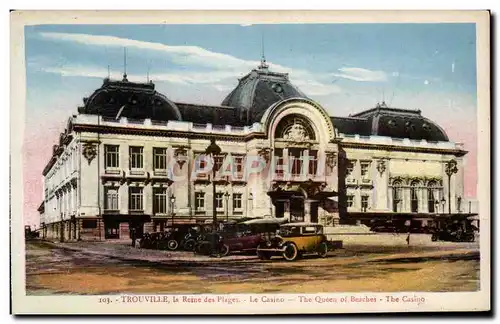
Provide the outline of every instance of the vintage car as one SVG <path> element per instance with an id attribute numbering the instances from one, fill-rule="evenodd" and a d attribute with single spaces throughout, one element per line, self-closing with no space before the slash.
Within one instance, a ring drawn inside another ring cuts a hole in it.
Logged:
<path id="1" fill-rule="evenodd" d="M 168 233 L 165 239 L 167 249 L 173 251 L 177 250 L 179 247 L 186 248 L 191 251 L 193 248 L 192 244 L 190 244 L 194 242 L 190 241 L 186 246 L 186 242 L 198 236 L 198 234 L 201 230 L 201 226 L 197 224 L 176 224 L 176 225 L 168 227 L 166 232 Z"/>
<path id="2" fill-rule="evenodd" d="M 463 242 L 475 242 L 475 233 L 476 229 L 475 226 L 471 225 L 468 227 L 457 225 L 448 225 L 447 227 L 439 229 L 433 229 L 431 239 L 433 241 L 438 241 L 438 240 L 442 241 Z"/>
<path id="3" fill-rule="evenodd" d="M 216 255 L 220 257 L 228 255 L 229 253 L 238 251 L 255 253 L 258 245 L 263 241 L 263 237 L 267 237 L 274 234 L 284 220 L 278 220 L 274 218 L 268 219 L 258 219 L 232 224 L 225 224 L 220 231 L 205 234 L 203 239 L 198 241 L 195 252 L 202 254 Z"/>
<path id="4" fill-rule="evenodd" d="M 264 260 L 268 260 L 273 256 L 281 256 L 288 261 L 293 261 L 307 253 L 314 253 L 322 257 L 326 257 L 331 246 L 331 244 L 323 233 L 323 226 L 319 224 L 302 222 L 303 223 L 288 223 L 280 226 L 278 234 L 273 238 L 263 241 L 257 248 L 257 254 L 260 259 Z"/>

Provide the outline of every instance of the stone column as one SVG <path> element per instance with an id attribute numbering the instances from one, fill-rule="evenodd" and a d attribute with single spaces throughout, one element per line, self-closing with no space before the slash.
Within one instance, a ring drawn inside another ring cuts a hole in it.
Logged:
<path id="1" fill-rule="evenodd" d="M 288 219 L 289 221 L 290 219 L 290 202 L 289 200 L 285 200 L 284 203 L 284 218 Z"/>
<path id="2" fill-rule="evenodd" d="M 304 202 L 304 222 L 311 222 L 311 200 L 307 199 L 305 199 Z"/>

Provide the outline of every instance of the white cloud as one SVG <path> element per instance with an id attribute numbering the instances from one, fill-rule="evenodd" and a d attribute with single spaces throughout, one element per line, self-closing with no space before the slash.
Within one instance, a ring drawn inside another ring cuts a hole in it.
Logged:
<path id="1" fill-rule="evenodd" d="M 424 84 L 427 85 L 431 82 L 428 80 L 424 80 Z"/>
<path id="2" fill-rule="evenodd" d="M 67 41 L 87 45 L 127 48 L 135 48 L 145 50 L 161 51 L 168 55 L 174 63 L 186 65 L 194 65 L 222 69 L 240 68 L 244 67 L 248 68 L 257 66 L 260 62 L 256 61 L 246 61 L 227 54 L 212 52 L 197 46 L 171 46 L 160 43 L 140 41 L 112 36 L 83 34 L 63 33 L 43 32 L 39 34 L 44 38 L 60 41 Z"/>
<path id="3" fill-rule="evenodd" d="M 342 73 L 337 73 L 331 74 L 334 76 L 352 80 L 357 81 L 365 82 L 382 81 L 386 81 L 387 79 L 386 73 L 382 71 L 374 71 L 362 68 L 354 67 L 345 67 L 338 70 Z"/>
<path id="4" fill-rule="evenodd" d="M 140 41 L 112 36 L 65 33 L 41 32 L 40 37 L 47 39 L 68 42 L 92 46 L 123 47 L 162 52 L 174 63 L 179 65 L 188 66 L 193 69 L 200 68 L 206 72 L 161 73 L 150 76 L 152 80 L 163 81 L 185 84 L 210 84 L 219 89 L 226 89 L 236 82 L 236 78 L 259 66 L 260 61 L 245 60 L 226 54 L 210 51 L 197 46 L 175 46 L 159 43 Z M 307 70 L 295 69 L 268 62 L 270 69 L 277 72 L 288 73 L 296 85 L 307 95 L 316 95 L 321 96 L 341 92 L 340 86 L 331 84 L 331 74 L 313 73 Z M 58 73 L 64 76 L 103 77 L 107 76 L 107 72 L 92 68 L 59 66 L 54 68 L 47 67 L 42 69 L 47 72 Z M 358 79 L 375 78 L 377 71 L 353 68 L 344 68 L 342 77 Z M 128 79 L 133 79 L 132 74 Z M 145 79 L 141 75 L 139 79 Z M 122 77 L 120 75 L 111 77 Z"/>

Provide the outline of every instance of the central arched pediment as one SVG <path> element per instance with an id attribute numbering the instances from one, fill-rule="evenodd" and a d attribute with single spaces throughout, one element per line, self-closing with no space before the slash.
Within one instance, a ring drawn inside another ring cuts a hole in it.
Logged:
<path id="1" fill-rule="evenodd" d="M 263 128 L 271 139 L 278 139 L 299 141 L 303 140 L 308 141 L 318 141 L 326 143 L 331 141 L 336 138 L 336 132 L 330 117 L 322 107 L 311 100 L 300 98 L 291 98 L 277 103 L 268 108 L 261 120 Z"/>

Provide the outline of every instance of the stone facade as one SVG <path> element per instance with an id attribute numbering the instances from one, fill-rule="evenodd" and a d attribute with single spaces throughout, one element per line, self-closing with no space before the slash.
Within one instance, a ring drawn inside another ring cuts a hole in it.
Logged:
<path id="1" fill-rule="evenodd" d="M 286 98 L 271 104 L 256 120 L 241 124 L 233 120 L 226 125 L 223 116 L 215 123 L 175 119 L 161 120 L 123 116 L 110 117 L 91 110 L 82 110 L 68 120 L 67 128 L 54 148 L 52 157 L 44 171 L 44 202 L 39 210 L 43 237 L 56 240 L 86 240 L 129 239 L 132 227 L 139 233 L 162 230 L 171 224 L 207 222 L 213 219 L 213 182 L 216 186 L 216 216 L 219 221 L 261 217 L 285 217 L 293 221 L 310 221 L 332 226 L 341 223 L 366 221 L 382 215 L 410 214 L 421 218 L 444 212 L 460 212 L 459 200 L 463 198 L 464 149 L 451 141 L 429 141 L 424 138 L 400 138 L 392 136 L 357 134 L 363 131 L 346 131 L 346 124 L 328 115 L 323 107 L 308 98 Z M 204 153 L 213 139 L 220 148 L 222 153 L 214 159 Z M 445 165 L 451 160 L 456 161 L 457 169 L 448 177 Z M 399 114 L 401 110 L 385 109 L 386 114 Z M 421 120 L 418 113 L 412 113 L 412 120 Z M 217 171 L 214 178 L 211 169 L 213 164 Z M 359 117 L 355 123 L 366 123 Z M 227 114 L 228 106 L 220 110 Z M 213 113 L 217 112 L 220 107 L 213 107 Z"/>

